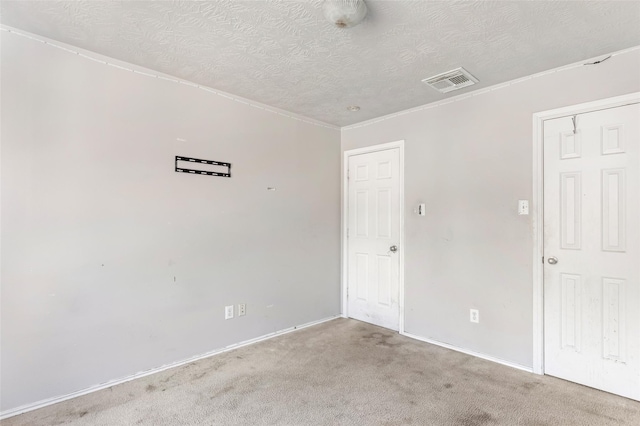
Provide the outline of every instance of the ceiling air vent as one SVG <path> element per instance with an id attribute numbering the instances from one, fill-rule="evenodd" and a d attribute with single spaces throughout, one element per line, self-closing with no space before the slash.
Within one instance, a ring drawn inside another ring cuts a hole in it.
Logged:
<path id="1" fill-rule="evenodd" d="M 470 86 L 478 82 L 478 80 L 462 67 L 428 78 L 422 80 L 423 82 L 442 93 L 445 93 Z"/>

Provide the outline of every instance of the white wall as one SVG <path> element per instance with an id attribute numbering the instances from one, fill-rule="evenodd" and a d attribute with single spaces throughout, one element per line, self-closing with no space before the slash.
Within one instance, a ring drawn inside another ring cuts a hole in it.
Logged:
<path id="1" fill-rule="evenodd" d="M 552 73 L 452 103 L 405 114 L 341 131 L 343 150 L 405 139 L 405 209 L 406 213 L 405 284 L 406 332 L 466 349 L 527 367 L 532 367 L 532 270 L 533 240 L 531 216 L 517 216 L 517 199 L 532 199 L 532 113 L 633 92 L 640 90 L 640 50 L 634 50 L 614 57 L 598 66 L 586 66 Z M 472 324 L 469 320 L 469 308 L 480 309 L 480 324 Z M 426 202 L 426 217 L 421 217 L 412 213 L 417 203 Z"/>
<path id="2" fill-rule="evenodd" d="M 340 132 L 245 105 L 198 89 L 121 70 L 3 31 L 1 37 L 2 140 L 1 381 L 3 411 L 166 364 L 285 328 L 339 314 Z M 175 154 L 233 163 L 231 179 L 180 174 L 173 171 Z M 224 321 L 223 305 L 247 303 L 247 316 Z"/>

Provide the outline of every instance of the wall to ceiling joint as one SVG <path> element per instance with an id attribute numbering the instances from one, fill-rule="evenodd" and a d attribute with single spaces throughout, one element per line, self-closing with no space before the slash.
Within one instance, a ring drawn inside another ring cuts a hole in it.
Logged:
<path id="1" fill-rule="evenodd" d="M 244 97 L 333 124 L 343 126 L 444 99 L 444 95 L 421 83 L 422 79 L 462 66 L 481 81 L 473 88 L 483 88 L 588 58 L 640 44 L 640 7 L 633 1 L 403 1 L 367 0 L 368 14 L 362 24 L 345 30 L 338 28 L 324 18 L 321 8 L 322 0 L 288 1 L 244 1 L 226 0 L 204 1 L 21 1 L 3 0 L 0 4 L 0 16 L 3 24 Z M 347 110 L 349 104 L 363 107 L 356 114 Z"/>

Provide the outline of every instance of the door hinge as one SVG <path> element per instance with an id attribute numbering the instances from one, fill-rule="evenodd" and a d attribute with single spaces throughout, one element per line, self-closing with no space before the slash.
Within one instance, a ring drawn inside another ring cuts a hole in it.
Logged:
<path id="1" fill-rule="evenodd" d="M 351 179 L 350 178 L 350 169 L 348 169 L 347 172 L 347 180 Z"/>
<path id="2" fill-rule="evenodd" d="M 543 265 L 544 263 L 544 255 L 541 259 L 542 263 Z"/>
<path id="3" fill-rule="evenodd" d="M 347 228 L 347 233 L 346 231 L 347 236 L 346 234 L 347 238 L 349 238 L 349 228 Z"/>

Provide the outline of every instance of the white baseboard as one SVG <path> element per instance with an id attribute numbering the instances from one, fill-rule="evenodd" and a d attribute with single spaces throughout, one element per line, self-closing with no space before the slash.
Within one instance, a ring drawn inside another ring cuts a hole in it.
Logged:
<path id="1" fill-rule="evenodd" d="M 252 339 L 229 345 L 223 348 L 215 350 L 186 359 L 141 372 L 122 378 L 116 379 L 71 393 L 64 395 L 43 400 L 4 411 L 0 413 L 0 420 L 15 416 L 21 414 L 94 392 L 137 379 L 187 364 L 238 348 L 260 342 L 275 337 L 332 320 L 341 317 L 340 315 L 330 317 L 277 331 Z"/>
<path id="2" fill-rule="evenodd" d="M 533 369 L 529 367 L 524 366 L 480 353 L 458 347 L 431 339 L 425 338 L 415 335 L 401 331 L 400 334 L 417 340 L 432 344 L 466 354 L 490 361 L 521 370 L 528 372 L 533 373 Z"/>

